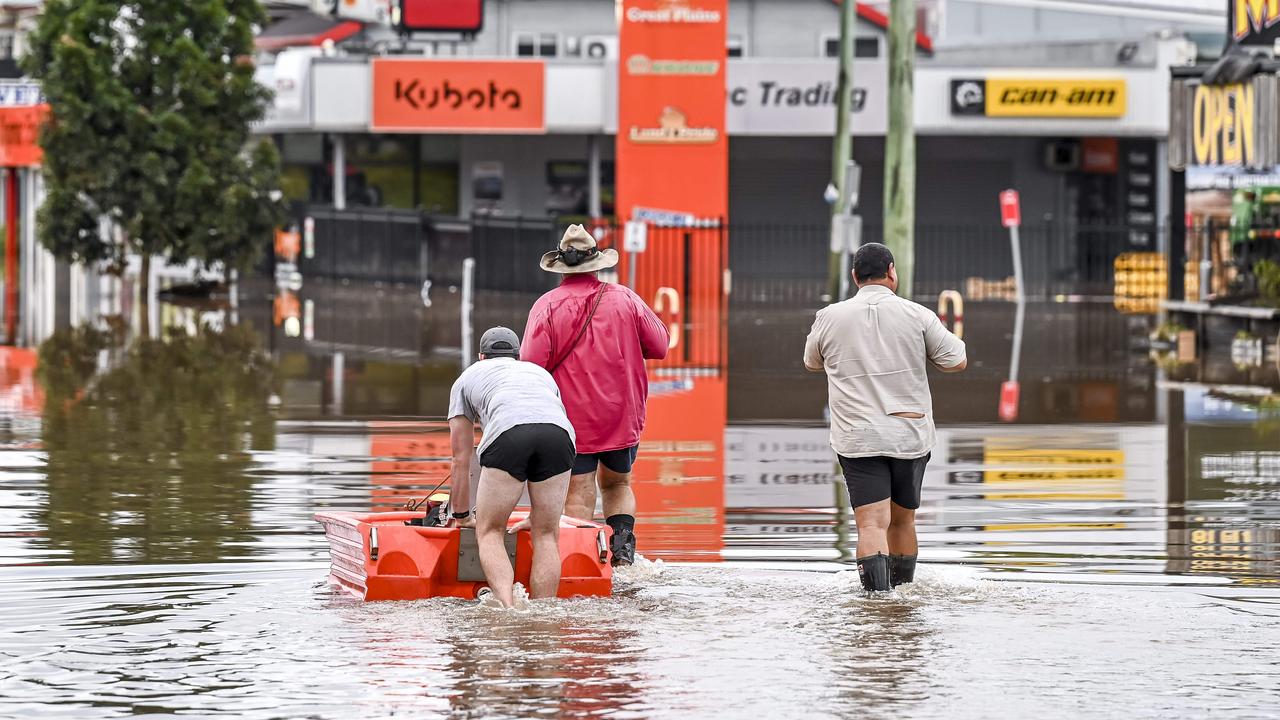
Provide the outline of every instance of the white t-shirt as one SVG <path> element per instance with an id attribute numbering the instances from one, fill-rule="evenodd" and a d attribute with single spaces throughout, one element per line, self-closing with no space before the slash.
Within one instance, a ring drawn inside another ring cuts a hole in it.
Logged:
<path id="1" fill-rule="evenodd" d="M 517 425 L 536 424 L 554 424 L 566 430 L 572 440 L 576 440 L 574 430 L 568 419 L 555 382 L 546 370 L 535 364 L 510 358 L 492 358 L 473 363 L 457 379 L 451 389 L 448 418 L 464 416 L 480 425 L 484 432 L 476 454 L 481 454 L 502 433 Z"/>
<path id="2" fill-rule="evenodd" d="M 878 456 L 906 459 L 921 457 L 931 451 L 936 441 L 931 395 L 925 367 L 928 360 L 942 367 L 952 368 L 966 359 L 965 343 L 945 328 L 935 313 L 916 303 L 899 297 L 886 287 L 878 285 L 863 286 L 854 297 L 819 310 L 806 343 L 804 361 L 809 368 L 824 368 L 828 378 L 832 448 L 840 455 L 848 458 Z M 893 413 L 918 413 L 924 417 L 912 418 L 897 416 Z"/>

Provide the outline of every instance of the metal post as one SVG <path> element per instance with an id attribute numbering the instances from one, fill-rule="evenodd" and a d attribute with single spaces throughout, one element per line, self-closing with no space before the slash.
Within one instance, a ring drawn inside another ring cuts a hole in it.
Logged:
<path id="1" fill-rule="evenodd" d="M 852 156 L 852 140 L 851 117 L 852 110 L 854 53 L 854 33 L 857 3 L 852 0 L 844 0 L 841 4 L 840 29 L 840 57 L 836 88 L 837 104 L 836 133 L 833 142 L 832 171 L 832 184 L 837 192 L 832 207 L 833 232 L 837 217 L 845 214 L 848 201 L 848 189 L 846 185 L 846 169 Z M 829 274 L 840 273 L 842 259 L 833 254 L 829 261 Z M 837 295 L 842 282 L 841 278 L 829 277 L 828 292 L 833 295 Z"/>
<path id="2" fill-rule="evenodd" d="M 916 0 L 891 0 L 889 35 L 889 120 L 885 151 L 884 242 L 894 254 L 899 281 L 898 295 L 910 299 L 913 295 L 916 159 L 913 86 L 916 37 Z"/>
<path id="3" fill-rule="evenodd" d="M 471 364 L 473 355 L 473 322 L 472 318 L 474 286 L 474 276 L 475 262 L 474 258 L 466 258 L 463 262 L 463 270 L 461 308 L 460 316 L 461 320 L 461 366 L 464 370 Z"/>
<path id="4" fill-rule="evenodd" d="M 1009 381 L 1017 383 L 1018 379 L 1025 310 L 1025 293 L 1022 262 L 1020 247 L 1019 227 L 1015 225 L 1009 228 L 1015 277 L 1016 301 L 1015 324 Z"/>
<path id="5" fill-rule="evenodd" d="M 597 135 L 588 135 L 588 213 L 593 219 L 602 217 L 601 188 L 601 162 L 599 142 Z"/>
<path id="6" fill-rule="evenodd" d="M 332 137 L 333 147 L 333 205 L 336 210 L 346 210 L 346 156 L 345 135 L 335 133 Z"/>
<path id="7" fill-rule="evenodd" d="M 344 407 L 345 355 L 341 352 L 335 352 L 332 358 L 332 371 L 333 375 L 332 388 L 333 396 L 331 406 L 331 415 L 342 415 Z"/>

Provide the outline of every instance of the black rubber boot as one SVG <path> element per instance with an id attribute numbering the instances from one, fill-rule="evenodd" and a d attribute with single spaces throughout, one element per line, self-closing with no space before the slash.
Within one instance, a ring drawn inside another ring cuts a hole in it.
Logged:
<path id="1" fill-rule="evenodd" d="M 917 561 L 917 555 L 900 555 L 892 554 L 889 556 L 890 564 L 890 582 L 892 587 L 913 582 Z"/>
<path id="2" fill-rule="evenodd" d="M 613 566 L 633 565 L 635 557 L 636 537 L 632 529 L 635 521 L 634 516 L 619 514 L 607 517 L 606 522 L 613 531 L 610 546 Z"/>
<path id="3" fill-rule="evenodd" d="M 889 563 L 889 557 L 881 552 L 875 555 L 857 559 L 858 569 L 863 588 L 868 591 L 887 591 L 891 590 Z"/>

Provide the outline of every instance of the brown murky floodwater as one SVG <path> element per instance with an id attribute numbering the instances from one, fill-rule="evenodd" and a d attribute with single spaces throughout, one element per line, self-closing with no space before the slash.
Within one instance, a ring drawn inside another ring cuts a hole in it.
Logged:
<path id="1" fill-rule="evenodd" d="M 1217 360 L 1162 368 L 1131 347 L 1146 334 L 1147 320 L 1121 317 L 1102 306 L 1040 305 L 1029 310 L 1021 422 L 995 423 L 995 397 L 1010 356 L 1010 306 L 978 303 L 968 313 L 973 372 L 935 380 L 940 439 L 925 483 L 919 581 L 885 598 L 863 598 L 850 558 L 854 534 L 838 500 L 824 430 L 822 381 L 791 372 L 805 328 L 765 314 L 731 326 L 726 413 L 709 429 L 706 417 L 657 410 L 637 471 L 643 563 L 619 574 L 615 598 L 548 602 L 517 616 L 454 600 L 361 604 L 328 587 L 326 543 L 311 515 L 317 510 L 391 508 L 434 484 L 448 468 L 438 410 L 457 364 L 441 351 L 333 338 L 306 343 L 285 333 L 211 332 L 182 342 L 126 348 L 108 336 L 62 335 L 43 346 L 39 370 L 28 355 L 6 354 L 0 400 L 0 717 L 213 716 L 255 718 L 438 717 L 774 717 L 1275 716 L 1280 680 L 1280 382 L 1270 358 L 1254 368 Z M 704 377 L 660 379 L 657 398 L 715 391 Z M 331 356 L 344 351 L 339 414 Z"/>

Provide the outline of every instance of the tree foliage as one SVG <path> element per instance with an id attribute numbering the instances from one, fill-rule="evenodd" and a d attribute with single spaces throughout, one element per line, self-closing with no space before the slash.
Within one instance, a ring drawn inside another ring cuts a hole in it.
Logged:
<path id="1" fill-rule="evenodd" d="M 270 140 L 250 144 L 249 124 L 262 117 L 271 94 L 254 80 L 254 31 L 266 18 L 258 0 L 46 0 L 25 61 L 27 71 L 41 82 L 52 113 L 40 135 L 48 196 L 39 214 L 40 241 L 58 257 L 71 261 L 108 261 L 120 266 L 129 252 L 166 255 L 175 263 L 195 259 L 206 265 L 219 261 L 241 268 L 254 259 L 284 216 L 279 194 L 279 158 Z M 103 236 L 104 221 L 114 230 Z"/>

